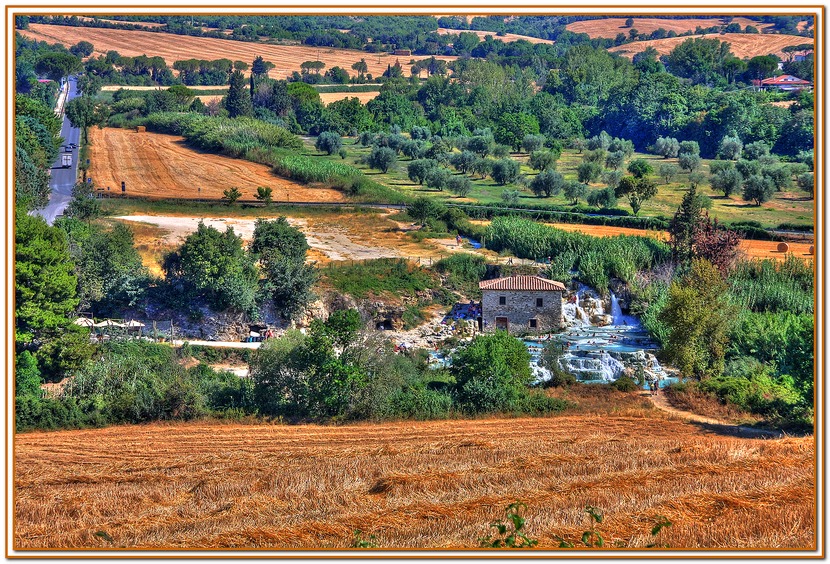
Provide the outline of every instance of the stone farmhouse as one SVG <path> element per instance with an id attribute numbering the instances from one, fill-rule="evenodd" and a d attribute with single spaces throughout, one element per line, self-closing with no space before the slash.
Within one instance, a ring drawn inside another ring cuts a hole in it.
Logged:
<path id="1" fill-rule="evenodd" d="M 559 329 L 562 325 L 562 297 L 567 288 L 562 283 L 531 275 L 516 275 L 508 277 L 483 281 L 479 284 L 482 294 L 482 318 L 483 330 L 488 331 L 502 329 L 512 333 L 545 333 Z"/>

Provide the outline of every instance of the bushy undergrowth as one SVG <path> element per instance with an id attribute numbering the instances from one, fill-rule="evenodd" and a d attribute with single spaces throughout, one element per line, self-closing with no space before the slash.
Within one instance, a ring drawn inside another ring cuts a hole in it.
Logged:
<path id="1" fill-rule="evenodd" d="M 364 298 L 374 295 L 413 296 L 419 292 L 431 290 L 439 286 L 438 280 L 433 273 L 426 269 L 415 265 L 403 259 L 382 258 L 351 263 L 330 263 L 329 267 L 322 270 L 322 274 L 338 291 L 356 298 Z"/>
<path id="2" fill-rule="evenodd" d="M 477 298 L 482 295 L 478 284 L 484 277 L 487 271 L 486 262 L 482 256 L 468 253 L 456 253 L 440 260 L 435 265 L 435 269 L 446 276 L 448 286 L 463 293 L 470 298 Z"/>
<path id="3" fill-rule="evenodd" d="M 226 372 L 218 372 L 204 365 L 188 369 L 177 362 L 178 356 L 175 350 L 167 346 L 135 341 L 104 344 L 99 356 L 75 374 L 59 396 L 43 398 L 35 395 L 18 396 L 16 406 L 16 430 L 71 428 L 120 423 L 137 423 L 159 420 L 183 420 L 212 415 L 220 416 L 251 408 L 251 387 L 249 381 Z"/>
<path id="4" fill-rule="evenodd" d="M 486 231 L 487 247 L 496 251 L 510 251 L 518 257 L 540 260 L 551 259 L 551 267 L 547 274 L 560 280 L 569 277 L 571 269 L 579 270 L 578 279 L 602 292 L 607 291 L 611 277 L 630 282 L 638 271 L 649 270 L 669 260 L 670 252 L 666 245 L 654 239 L 646 237 L 620 235 L 615 237 L 601 238 L 561 230 L 518 217 L 499 217 L 494 219 Z"/>

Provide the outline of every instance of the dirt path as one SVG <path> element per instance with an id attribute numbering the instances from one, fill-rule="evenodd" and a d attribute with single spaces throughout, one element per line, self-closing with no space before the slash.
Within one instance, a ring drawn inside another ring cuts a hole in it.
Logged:
<path id="1" fill-rule="evenodd" d="M 323 226 L 320 221 L 310 224 L 306 218 L 288 218 L 289 223 L 304 232 L 310 248 L 318 252 L 312 258 L 324 257 L 332 261 L 369 259 L 401 256 L 396 249 L 365 245 L 354 241 L 344 229 L 329 225 Z M 200 221 L 223 232 L 229 227 L 245 241 L 250 241 L 253 237 L 256 219 L 230 218 L 209 218 L 141 215 L 131 215 L 113 218 L 124 222 L 149 224 L 157 226 L 167 231 L 162 240 L 165 245 L 176 246 L 181 245 L 187 237 L 196 230 Z"/>
<path id="2" fill-rule="evenodd" d="M 664 394 L 660 393 L 656 395 L 648 395 L 651 402 L 659 409 L 675 416 L 689 422 L 696 423 L 716 431 L 747 438 L 783 438 L 786 436 L 783 432 L 766 430 L 732 424 L 721 420 L 704 416 L 687 411 L 678 409 L 671 405 Z"/>

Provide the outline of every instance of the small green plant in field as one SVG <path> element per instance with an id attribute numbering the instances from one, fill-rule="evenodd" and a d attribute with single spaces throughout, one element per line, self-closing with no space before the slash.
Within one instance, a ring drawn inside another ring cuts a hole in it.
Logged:
<path id="1" fill-rule="evenodd" d="M 590 529 L 584 532 L 581 537 L 581 541 L 586 547 L 593 548 L 600 548 L 604 547 L 605 543 L 604 539 L 601 533 L 597 530 L 596 525 L 602 522 L 604 517 L 601 510 L 593 506 L 587 505 L 584 511 L 589 516 L 590 522 Z M 554 536 L 560 543 L 558 548 L 573 548 L 576 546 L 562 537 Z"/>
<path id="2" fill-rule="evenodd" d="M 491 523 L 490 528 L 497 531 L 497 536 L 489 535 L 478 540 L 482 548 L 530 548 L 538 545 L 538 540 L 528 538 L 523 531 L 527 520 L 520 514 L 527 509 L 527 505 L 517 500 L 505 509 L 507 524 L 503 521 L 498 521 Z M 512 530 L 509 529 L 512 524 Z"/>
<path id="3" fill-rule="evenodd" d="M 669 548 L 669 545 L 660 543 L 660 537 L 659 535 L 663 528 L 670 527 L 673 525 L 666 517 L 662 515 L 657 515 L 655 525 L 651 531 L 651 536 L 656 537 L 654 543 L 647 545 L 647 548 Z"/>
<path id="4" fill-rule="evenodd" d="M 376 536 L 371 534 L 367 538 L 363 539 L 363 533 L 360 529 L 356 529 L 354 532 L 353 542 L 352 543 L 351 548 L 379 548 L 376 542 Z"/>

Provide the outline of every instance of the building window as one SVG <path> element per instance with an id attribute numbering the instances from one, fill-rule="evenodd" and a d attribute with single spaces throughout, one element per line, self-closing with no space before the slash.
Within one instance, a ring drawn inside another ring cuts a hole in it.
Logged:
<path id="1" fill-rule="evenodd" d="M 529 325 L 531 329 L 533 329 L 537 328 L 537 319 L 532 319 L 529 321 Z"/>
<path id="2" fill-rule="evenodd" d="M 536 301 L 536 307 L 539 308 L 543 307 L 543 298 L 537 298 Z"/>
<path id="3" fill-rule="evenodd" d="M 500 296 L 499 299 L 499 305 L 506 305 L 506 297 L 504 296 Z"/>

